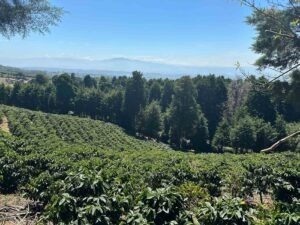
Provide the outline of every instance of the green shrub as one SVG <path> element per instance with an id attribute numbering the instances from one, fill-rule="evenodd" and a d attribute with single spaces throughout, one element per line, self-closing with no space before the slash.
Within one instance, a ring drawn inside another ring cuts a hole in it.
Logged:
<path id="1" fill-rule="evenodd" d="M 200 203 L 204 201 L 208 201 L 210 198 L 210 196 L 205 188 L 200 187 L 200 185 L 193 182 L 186 182 L 178 187 L 178 191 L 183 197 L 186 201 L 187 208 L 191 210 L 195 207 L 199 206 Z"/>
<path id="2" fill-rule="evenodd" d="M 274 176 L 273 172 L 270 168 L 265 166 L 261 166 L 257 167 L 252 165 L 248 165 L 247 167 L 247 171 L 244 177 L 243 184 L 242 192 L 247 195 L 253 196 L 255 192 L 259 194 L 261 203 L 263 203 L 263 195 L 269 193 L 270 189 L 273 184 L 274 180 Z"/>
<path id="3" fill-rule="evenodd" d="M 111 224 L 110 218 L 108 217 L 111 210 L 109 198 L 106 194 L 109 187 L 105 180 L 101 171 L 98 172 L 94 171 L 88 171 L 81 169 L 79 171 L 70 173 L 65 179 L 57 183 L 52 196 L 50 201 L 46 207 L 46 220 L 50 220 L 54 223 L 63 223 L 68 224 L 72 223 L 89 224 Z"/>
<path id="4" fill-rule="evenodd" d="M 255 220 L 255 216 L 256 212 L 251 206 L 247 205 L 246 202 L 239 198 L 230 198 L 224 197 L 220 199 L 216 198 L 211 202 L 207 202 L 203 203 L 199 210 L 199 212 L 197 217 L 200 222 L 199 224 L 208 225 L 246 225 L 253 224 Z"/>
<path id="5" fill-rule="evenodd" d="M 141 208 L 140 210 L 148 222 L 158 225 L 166 224 L 168 222 L 175 221 L 179 214 L 184 208 L 184 201 L 181 195 L 172 189 L 173 188 L 167 187 L 169 188 L 161 188 L 154 190 L 148 188 L 141 194 L 139 207 Z"/>
<path id="6" fill-rule="evenodd" d="M 202 172 L 201 176 L 202 180 L 202 186 L 207 189 L 210 196 L 214 196 L 217 197 L 221 195 L 222 183 L 222 179 L 219 174 L 216 170 L 212 170 L 210 171 L 206 171 Z"/>
<path id="7" fill-rule="evenodd" d="M 281 171 L 280 171 L 276 174 L 276 178 L 274 181 L 273 185 L 274 189 L 273 193 L 274 199 L 278 201 L 290 204 L 296 199 L 300 199 L 300 172 L 299 170 L 295 168 L 296 169 L 285 169 Z"/>

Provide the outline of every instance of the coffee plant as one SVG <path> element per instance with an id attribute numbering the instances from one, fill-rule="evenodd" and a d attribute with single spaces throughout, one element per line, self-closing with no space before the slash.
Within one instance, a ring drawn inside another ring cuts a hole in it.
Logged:
<path id="1" fill-rule="evenodd" d="M 6 116 L 9 122 L 10 134 L 0 130 L 0 194 L 20 193 L 35 202 L 41 216 L 41 223 L 64 224 L 163 224 L 206 225 L 225 224 L 290 225 L 299 224 L 300 172 L 300 155 L 296 152 L 285 152 L 266 155 L 257 153 L 238 155 L 228 153 L 220 154 L 199 154 L 175 151 L 166 145 L 152 140 L 141 140 L 129 135 L 116 125 L 99 121 L 71 116 L 49 114 L 0 105 L 0 115 Z"/>

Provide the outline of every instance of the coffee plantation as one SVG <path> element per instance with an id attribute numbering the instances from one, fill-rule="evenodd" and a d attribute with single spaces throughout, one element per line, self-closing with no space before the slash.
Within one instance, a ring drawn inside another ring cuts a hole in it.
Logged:
<path id="1" fill-rule="evenodd" d="M 100 121 L 72 116 L 49 114 L 1 105 L 0 112 L 2 118 L 6 117 L 9 122 L 9 132 L 0 131 L 0 194 L 21 193 L 27 198 L 33 201 L 32 211 L 40 213 L 40 223 L 69 224 L 190 224 L 198 225 L 235 224 L 297 225 L 300 221 L 300 153 L 288 151 L 270 154 L 254 153 L 236 155 L 228 153 L 222 154 L 198 154 L 173 150 L 168 146 L 153 140 L 144 140 L 131 136 L 118 126 Z"/>

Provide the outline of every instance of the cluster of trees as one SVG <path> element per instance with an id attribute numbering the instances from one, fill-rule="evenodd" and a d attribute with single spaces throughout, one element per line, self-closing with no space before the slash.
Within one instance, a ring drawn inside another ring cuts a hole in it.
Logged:
<path id="1" fill-rule="evenodd" d="M 251 16 L 247 17 L 246 22 L 257 30 L 257 35 L 252 46 L 253 51 L 261 55 L 255 62 L 259 69 L 271 69 L 279 73 L 269 80 L 262 78 L 256 79 L 250 76 L 246 81 L 234 81 L 230 84 L 228 100 L 224 116 L 218 127 L 214 136 L 213 143 L 219 151 L 222 151 L 224 146 L 231 146 L 235 148 L 236 152 L 251 149 L 258 151 L 268 146 L 276 140 L 286 135 L 285 124 L 286 121 L 299 121 L 300 103 L 300 73 L 299 69 L 300 51 L 300 23 L 299 19 L 300 5 L 299 0 L 282 1 L 282 2 L 270 0 L 264 2 L 265 6 L 261 6 L 259 1 L 251 0 L 240 0 L 241 4 L 250 7 L 253 11 Z M 290 75 L 290 82 L 278 80 L 288 74 Z"/>
<path id="2" fill-rule="evenodd" d="M 271 145 L 271 144 L 287 135 L 286 126 L 286 122 L 299 121 L 300 112 L 299 101 L 300 97 L 299 92 L 300 71 L 296 70 L 291 75 L 291 82 L 282 81 L 278 80 L 270 85 L 268 89 L 264 88 L 260 86 L 268 81 L 263 77 L 256 79 L 252 77 L 243 81 L 239 80 L 232 81 L 229 87 L 227 106 L 224 112 L 224 116 L 217 129 L 213 141 L 213 145 L 221 152 L 224 146 L 230 146 L 234 148 L 236 152 L 242 152 L 251 148 L 254 151 L 259 151 Z"/>
<path id="3" fill-rule="evenodd" d="M 67 113 L 99 119 L 117 124 L 125 128 L 129 132 L 142 136 L 154 138 L 172 144 L 175 148 L 186 149 L 194 149 L 198 151 L 209 151 L 211 146 L 215 146 L 219 151 L 223 151 L 223 146 L 231 146 L 240 151 L 248 149 L 259 150 L 269 145 L 280 137 L 285 135 L 284 121 L 300 121 L 299 93 L 300 71 L 293 72 L 291 76 L 291 82 L 277 81 L 267 90 L 260 88 L 259 84 L 265 82 L 265 78 L 259 78 L 251 77 L 245 80 L 238 79 L 234 80 L 226 79 L 222 76 L 216 77 L 215 75 L 190 77 L 186 76 L 176 80 L 162 79 L 152 79 L 146 80 L 140 72 L 134 71 L 131 77 L 99 77 L 95 78 L 88 75 L 82 78 L 74 75 L 65 74 L 49 77 L 42 75 L 38 75 L 28 83 L 15 83 L 14 87 L 0 85 L 0 103 L 36 110 L 55 113 Z"/>
<path id="4" fill-rule="evenodd" d="M 96 79 L 86 75 L 83 79 L 67 74 L 54 76 L 51 80 L 44 76 L 40 75 L 27 84 L 16 83 L 13 87 L 0 86 L 0 102 L 12 105 L 49 112 L 64 113 L 71 111 L 78 115 L 87 116 L 119 124 L 129 131 L 162 140 L 182 149 L 191 148 L 198 150 L 208 149 L 212 145 L 217 146 L 218 151 L 222 151 L 224 146 L 232 146 L 238 151 L 243 151 L 249 149 L 258 150 L 267 146 L 276 139 L 285 135 L 284 121 L 299 121 L 300 115 L 300 73 L 298 69 L 300 57 L 300 26 L 299 17 L 300 5 L 299 0 L 292 0 L 281 3 L 271 0 L 266 1 L 268 7 L 260 7 L 256 0 L 240 0 L 241 3 L 252 8 L 254 12 L 247 19 L 247 23 L 255 27 L 257 35 L 252 47 L 255 52 L 262 55 L 255 63 L 261 69 L 269 68 L 279 70 L 279 75 L 273 78 L 271 83 L 262 78 L 249 77 L 245 80 L 231 80 L 213 76 L 191 78 L 187 76 L 177 80 L 145 80 L 140 72 L 134 72 L 131 78 L 121 77 L 107 78 L 103 77 Z M 63 10 L 50 4 L 45 0 L 10 1 L 6 0 L 0 0 L 0 34 L 8 38 L 20 33 L 24 37 L 31 32 L 37 32 L 44 33 L 49 31 L 49 26 L 58 24 L 63 14 Z M 291 72 L 291 82 L 277 80 L 282 76 Z M 265 82 L 271 85 L 262 86 Z"/>

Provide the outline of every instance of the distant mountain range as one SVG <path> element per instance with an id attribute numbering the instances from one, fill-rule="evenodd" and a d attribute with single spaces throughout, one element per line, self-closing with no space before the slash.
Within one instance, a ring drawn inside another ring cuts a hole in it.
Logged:
<path id="1" fill-rule="evenodd" d="M 189 75 L 193 76 L 198 74 L 205 75 L 211 74 L 222 75 L 226 77 L 235 77 L 242 74 L 233 67 L 203 66 L 192 66 L 169 64 L 147 61 L 137 60 L 125 58 L 116 58 L 101 60 L 78 59 L 74 58 L 31 58 L 29 59 L 0 59 L 0 64 L 4 65 L 15 66 L 21 68 L 33 70 L 44 70 L 51 74 L 66 72 L 72 72 L 83 75 L 87 74 L 96 75 L 116 76 L 125 75 L 129 75 L 133 71 L 137 70 L 143 72 L 146 78 L 177 78 L 184 75 Z M 254 67 L 243 68 L 249 73 L 256 74 L 257 72 Z"/>
<path id="2" fill-rule="evenodd" d="M 35 76 L 37 74 L 45 74 L 47 73 L 43 70 L 39 70 L 23 69 L 15 67 L 6 66 L 0 65 L 0 74 L 3 75 L 16 75 L 21 73 L 25 75 L 26 76 Z"/>

